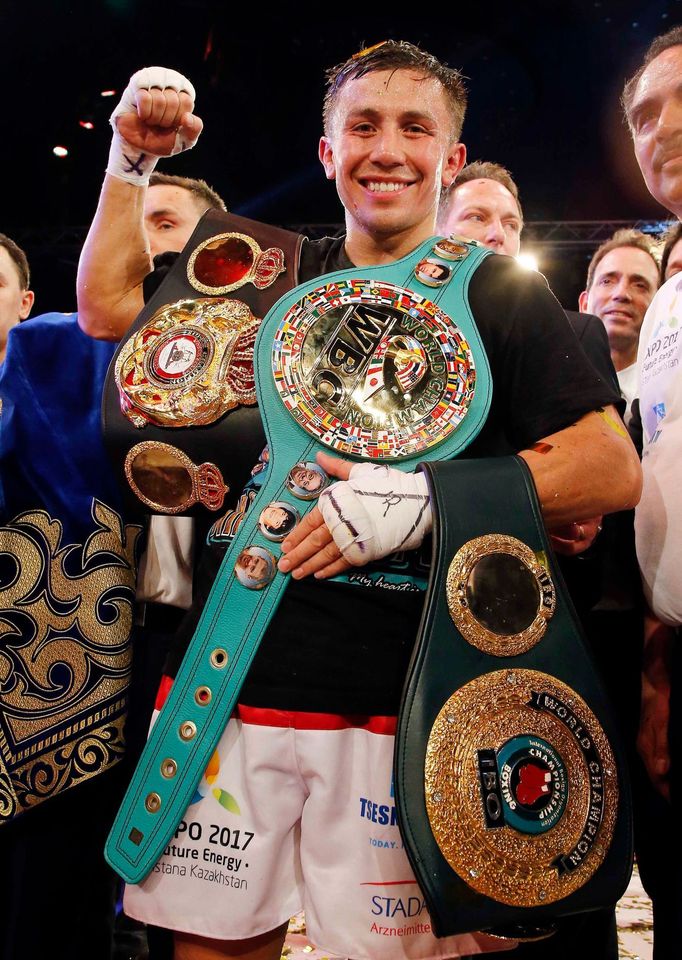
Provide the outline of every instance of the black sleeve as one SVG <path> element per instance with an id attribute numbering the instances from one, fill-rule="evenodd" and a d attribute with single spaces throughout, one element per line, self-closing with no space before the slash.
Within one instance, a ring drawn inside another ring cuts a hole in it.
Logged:
<path id="1" fill-rule="evenodd" d="M 616 392 L 621 393 L 615 368 L 611 358 L 607 333 L 603 323 L 598 317 L 588 314 L 570 311 L 566 311 L 567 318 L 586 355 L 603 381 Z M 623 401 L 623 411 L 625 406 Z"/>
<path id="2" fill-rule="evenodd" d="M 577 341 L 562 308 L 549 289 L 543 275 L 524 270 L 512 258 L 495 255 L 486 258 L 471 279 L 468 298 L 488 356 L 493 380 L 493 398 L 490 419 L 499 422 L 507 441 L 514 450 L 526 449 L 540 439 L 566 428 L 591 411 L 619 402 L 621 396 L 599 376 Z"/>
<path id="3" fill-rule="evenodd" d="M 180 254 L 176 252 L 165 252 L 154 257 L 153 264 L 154 268 L 152 272 L 145 277 L 143 283 L 143 289 L 144 303 L 148 302 L 164 280 Z"/>
<path id="4" fill-rule="evenodd" d="M 632 403 L 631 408 L 631 418 L 627 428 L 641 461 L 643 448 L 643 426 L 642 422 L 639 398 L 635 398 Z"/>

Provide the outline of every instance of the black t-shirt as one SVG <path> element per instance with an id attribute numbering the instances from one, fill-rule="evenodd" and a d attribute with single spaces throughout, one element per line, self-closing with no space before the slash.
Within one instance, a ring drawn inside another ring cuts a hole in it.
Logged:
<path id="1" fill-rule="evenodd" d="M 364 715 L 395 715 L 423 606 L 423 592 L 307 579 L 291 581 L 260 647 L 239 698 L 243 704 L 287 710 Z M 540 275 L 520 269 L 512 258 L 491 255 L 483 261 L 469 282 L 469 303 L 490 364 L 493 386 L 492 404 L 485 425 L 464 454 L 467 458 L 510 455 L 575 422 L 590 411 L 618 401 L 618 395 L 600 379 L 577 342 L 564 313 Z M 198 578 L 199 591 L 178 636 L 178 643 L 167 669 L 174 676 L 195 627 L 225 550 L 213 546 L 206 550 Z M 343 237 L 307 242 L 302 248 L 300 267 L 301 282 L 354 265 L 346 257 Z M 158 277 L 151 275 L 144 291 L 148 297 Z"/>

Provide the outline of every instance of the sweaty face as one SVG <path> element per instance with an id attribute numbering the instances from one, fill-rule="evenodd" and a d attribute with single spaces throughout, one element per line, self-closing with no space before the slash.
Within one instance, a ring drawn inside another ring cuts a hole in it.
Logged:
<path id="1" fill-rule="evenodd" d="M 601 318 L 606 328 L 611 348 L 622 351 L 636 347 L 641 326 L 647 309 L 656 291 L 658 283 L 658 270 L 651 256 L 642 250 L 630 247 L 619 247 L 608 252 L 597 265 L 590 290 L 581 296 L 580 308 Z"/>
<path id="2" fill-rule="evenodd" d="M 180 187 L 164 184 L 158 184 L 148 188 L 144 214 L 145 230 L 149 239 L 152 257 L 165 252 L 181 252 L 196 227 L 202 213 L 190 192 Z"/>
<path id="3" fill-rule="evenodd" d="M 632 129 L 636 157 L 649 190 L 656 200 L 678 216 L 682 216 L 682 46 L 675 46 L 664 51 L 649 64 L 639 80 L 630 110 L 629 117 Z"/>
<path id="4" fill-rule="evenodd" d="M 447 210 L 439 223 L 439 232 L 445 235 L 455 233 L 478 241 L 496 252 L 513 256 L 519 254 L 522 222 L 518 205 L 510 191 L 499 182 L 488 179 L 467 181 L 455 189 L 450 198 Z"/>
<path id="5" fill-rule="evenodd" d="M 664 279 L 667 280 L 678 273 L 682 272 L 682 238 L 676 242 L 672 249 L 666 266 L 665 276 Z"/>
<path id="6" fill-rule="evenodd" d="M 18 323 L 20 319 L 27 319 L 33 302 L 33 293 L 22 288 L 17 268 L 5 247 L 0 247 L 0 362 L 4 359 L 5 347 L 8 334 L 11 328 Z"/>
<path id="7" fill-rule="evenodd" d="M 320 155 L 327 177 L 335 180 L 340 198 L 345 208 L 348 238 L 359 232 L 380 243 L 388 238 L 404 238 L 415 245 L 433 233 L 438 202 L 442 187 L 450 184 L 463 163 L 465 152 L 462 145 L 452 142 L 452 121 L 443 89 L 438 81 L 411 70 L 377 71 L 347 82 L 340 90 L 331 116 L 329 135 L 320 142 Z"/>

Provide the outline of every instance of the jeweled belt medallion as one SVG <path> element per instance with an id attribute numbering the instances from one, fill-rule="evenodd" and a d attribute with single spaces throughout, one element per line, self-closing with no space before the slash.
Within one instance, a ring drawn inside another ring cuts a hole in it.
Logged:
<path id="1" fill-rule="evenodd" d="M 200 292 L 210 294 L 223 294 L 231 292 L 250 282 L 258 289 L 268 289 L 285 270 L 284 252 L 275 246 L 262 251 L 257 241 L 246 234 L 232 232 L 214 236 L 201 243 L 192 254 L 187 264 L 187 277 L 192 286 Z"/>
<path id="2" fill-rule="evenodd" d="M 499 902 L 526 907 L 557 901 L 579 889 L 603 862 L 612 840 L 618 805 L 618 780 L 612 750 L 600 723 L 581 697 L 566 684 L 544 673 L 526 669 L 508 669 L 482 675 L 457 690 L 443 706 L 429 735 L 425 766 L 426 809 L 433 834 L 446 860 L 459 876 L 475 890 Z"/>
<path id="3" fill-rule="evenodd" d="M 115 375 L 122 411 L 135 426 L 141 428 L 148 423 L 169 427 L 211 424 L 238 405 L 253 405 L 256 401 L 253 362 L 253 349 L 260 321 L 245 304 L 238 300 L 221 297 L 179 301 L 161 308 L 125 344 L 116 360 Z"/>
<path id="4" fill-rule="evenodd" d="M 412 291 L 387 282 L 350 279 L 332 282 L 314 289 L 290 307 L 281 319 L 274 337 L 272 368 L 276 389 L 289 412 L 313 438 L 341 453 L 387 461 L 420 453 L 442 442 L 455 431 L 466 415 L 474 393 L 477 376 L 470 346 L 454 321 L 432 301 Z"/>

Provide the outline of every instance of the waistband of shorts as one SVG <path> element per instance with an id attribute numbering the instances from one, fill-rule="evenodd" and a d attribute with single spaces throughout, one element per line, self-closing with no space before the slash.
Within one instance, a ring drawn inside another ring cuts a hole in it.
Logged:
<path id="1" fill-rule="evenodd" d="M 375 716 L 351 714 L 346 715 L 326 713 L 289 711 L 238 704 L 234 715 L 243 722 L 248 724 L 277 727 L 288 727 L 300 730 L 326 730 L 333 731 L 349 729 L 362 729 L 372 733 L 386 735 L 395 735 L 397 720 L 396 716 Z"/>
<path id="2" fill-rule="evenodd" d="M 375 716 L 363 714 L 340 714 L 283 710 L 238 704 L 232 716 L 246 724 L 303 730 L 316 730 L 337 731 L 349 729 L 361 729 L 374 734 L 383 735 L 395 735 L 397 723 L 397 716 Z M 161 710 L 173 684 L 173 679 L 165 674 L 161 680 L 156 699 L 155 707 L 157 711 Z"/>

